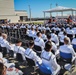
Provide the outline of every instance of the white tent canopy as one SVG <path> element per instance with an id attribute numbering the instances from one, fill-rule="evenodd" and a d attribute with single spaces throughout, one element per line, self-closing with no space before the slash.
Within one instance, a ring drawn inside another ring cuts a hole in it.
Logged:
<path id="1" fill-rule="evenodd" d="M 55 7 L 57 8 L 53 8 L 48 10 L 43 11 L 44 15 L 44 20 L 45 18 L 45 13 L 50 13 L 50 17 L 51 15 L 51 13 L 55 12 L 61 12 L 61 16 L 63 16 L 63 12 L 68 11 L 66 12 L 71 11 L 71 15 L 74 16 L 73 14 L 74 14 L 73 12 L 75 11 L 75 15 L 76 17 L 76 8 L 71 8 L 59 6 Z M 58 17 L 58 13 L 57 14 Z"/>
<path id="2" fill-rule="evenodd" d="M 58 12 L 69 11 L 76 11 L 76 9 L 75 8 L 71 8 L 59 6 L 55 7 L 57 8 L 53 8 L 42 12 Z"/>

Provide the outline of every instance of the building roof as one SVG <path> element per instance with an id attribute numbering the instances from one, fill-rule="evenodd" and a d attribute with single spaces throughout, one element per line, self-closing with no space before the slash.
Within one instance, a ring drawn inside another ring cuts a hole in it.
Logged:
<path id="1" fill-rule="evenodd" d="M 28 12 L 25 10 L 14 10 L 17 12 Z"/>
<path id="2" fill-rule="evenodd" d="M 57 8 L 53 8 L 48 10 L 42 11 L 45 12 L 57 12 L 70 11 L 76 11 L 76 8 L 71 8 L 60 6 L 55 7 Z"/>

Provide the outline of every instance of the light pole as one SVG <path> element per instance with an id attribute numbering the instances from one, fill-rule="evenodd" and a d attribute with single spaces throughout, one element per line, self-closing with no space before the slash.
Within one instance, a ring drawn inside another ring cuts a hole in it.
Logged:
<path id="1" fill-rule="evenodd" d="M 56 2 L 56 7 L 58 7 L 58 4 Z M 57 13 L 57 18 L 58 16 L 58 11 Z"/>
<path id="2" fill-rule="evenodd" d="M 52 8 L 52 4 L 50 4 L 50 10 Z M 50 18 L 52 16 L 50 11 Z"/>
<path id="3" fill-rule="evenodd" d="M 29 12 L 30 24 L 31 22 L 31 10 L 30 5 L 28 5 L 29 7 Z"/>

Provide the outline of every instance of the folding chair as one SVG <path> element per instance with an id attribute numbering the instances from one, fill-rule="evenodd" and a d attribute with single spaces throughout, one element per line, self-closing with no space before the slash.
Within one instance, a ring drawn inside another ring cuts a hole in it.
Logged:
<path id="1" fill-rule="evenodd" d="M 36 74 L 37 66 L 35 66 L 35 62 L 31 59 L 26 57 L 27 65 L 35 70 L 33 71 L 35 72 L 31 72 L 31 75 L 33 74 L 34 75 Z"/>
<path id="2" fill-rule="evenodd" d="M 27 64 L 32 67 L 35 66 L 35 62 L 31 59 L 26 57 Z"/>
<path id="3" fill-rule="evenodd" d="M 29 40 L 34 40 L 34 38 L 30 36 L 29 35 Z"/>
<path id="4" fill-rule="evenodd" d="M 23 58 L 21 53 L 17 53 L 16 56 L 17 61 L 22 62 L 24 62 Z"/>
<path id="5" fill-rule="evenodd" d="M 61 69 L 66 69 L 67 70 L 65 67 L 66 64 L 68 64 L 72 65 L 72 54 L 70 53 L 64 53 L 60 51 L 60 59 L 59 63 L 61 67 Z"/>
<path id="6" fill-rule="evenodd" d="M 34 45 L 34 48 L 37 53 L 37 54 L 39 57 L 42 51 L 42 48 L 39 46 L 38 45 Z"/>
<path id="7" fill-rule="evenodd" d="M 73 34 L 67 34 L 67 36 L 70 38 L 71 42 L 73 38 Z"/>
<path id="8" fill-rule="evenodd" d="M 76 45 L 75 44 L 71 45 L 73 46 L 75 53 L 76 51 Z"/>
<path id="9" fill-rule="evenodd" d="M 0 44 L 0 52 L 2 52 L 2 48 Z"/>
<path id="10" fill-rule="evenodd" d="M 51 69 L 49 68 L 50 67 L 43 64 L 44 63 L 40 64 L 37 62 L 39 69 L 39 74 L 42 75 L 52 75 Z"/>
<path id="11" fill-rule="evenodd" d="M 3 57 L 6 57 L 7 53 L 7 48 L 6 47 L 2 47 Z"/>
<path id="12" fill-rule="evenodd" d="M 71 63 L 72 61 L 72 54 L 70 53 L 64 53 L 60 51 L 60 58 L 63 62 L 67 63 Z"/>
<path id="13" fill-rule="evenodd" d="M 13 58 L 14 56 L 14 51 L 13 50 L 9 50 L 9 56 Z"/>

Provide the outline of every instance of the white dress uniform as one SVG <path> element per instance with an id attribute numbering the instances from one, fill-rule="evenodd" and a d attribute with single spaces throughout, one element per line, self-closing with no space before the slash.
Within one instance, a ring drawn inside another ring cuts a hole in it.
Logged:
<path id="1" fill-rule="evenodd" d="M 14 51 L 15 44 L 10 44 L 10 50 Z"/>
<path id="2" fill-rule="evenodd" d="M 32 28 L 31 27 L 31 25 L 28 25 L 28 29 Z"/>
<path id="3" fill-rule="evenodd" d="M 50 42 L 52 43 L 52 49 L 55 53 L 56 54 L 57 50 L 58 52 L 57 47 L 54 42 Z M 48 39 L 45 43 L 48 41 L 49 41 Z M 50 39 L 50 41 L 51 41 L 51 40 Z"/>
<path id="4" fill-rule="evenodd" d="M 56 27 L 55 29 L 56 31 L 60 31 L 62 30 L 58 27 Z"/>
<path id="5" fill-rule="evenodd" d="M 42 30 L 40 26 L 37 28 L 40 30 Z"/>
<path id="6" fill-rule="evenodd" d="M 64 38 L 66 37 L 68 37 L 63 34 L 59 34 L 59 36 L 60 42 L 64 43 Z"/>
<path id="7" fill-rule="evenodd" d="M 56 34 L 52 33 L 51 34 L 51 40 L 55 42 L 56 46 L 59 46 L 59 40 Z"/>
<path id="8" fill-rule="evenodd" d="M 21 24 L 20 28 L 24 28 L 23 24 L 22 26 Z"/>
<path id="9" fill-rule="evenodd" d="M 73 38 L 72 43 L 72 44 L 76 45 L 76 38 Z"/>
<path id="10" fill-rule="evenodd" d="M 3 40 L 3 38 L 4 37 L 0 36 L 0 46 L 2 42 Z"/>
<path id="11" fill-rule="evenodd" d="M 60 71 L 60 67 L 57 63 L 56 61 L 56 57 L 51 53 L 53 52 L 46 52 L 44 49 L 41 54 L 42 61 L 46 66 L 50 66 L 48 67 L 50 68 L 53 75 L 57 75 L 55 74 L 58 73 Z"/>
<path id="12" fill-rule="evenodd" d="M 60 32 L 59 32 L 58 36 L 61 37 L 59 36 L 63 35 L 63 31 L 62 31 Z"/>
<path id="13" fill-rule="evenodd" d="M 42 38 L 38 37 L 37 37 L 34 42 L 35 42 L 35 45 L 37 45 L 41 47 L 43 50 L 45 46 L 45 44 Z"/>
<path id="14" fill-rule="evenodd" d="M 49 27 L 45 27 L 47 28 L 45 29 L 50 31 L 50 28 Z"/>
<path id="15" fill-rule="evenodd" d="M 33 28 L 36 29 L 36 26 L 34 24 Z"/>
<path id="16" fill-rule="evenodd" d="M 75 35 L 76 33 L 76 27 L 72 28 L 72 29 Z"/>
<path id="17" fill-rule="evenodd" d="M 67 29 L 66 27 L 66 33 L 69 29 L 70 30 L 69 26 Z"/>
<path id="18" fill-rule="evenodd" d="M 12 27 L 15 29 L 17 29 L 17 26 Z"/>
<path id="19" fill-rule="evenodd" d="M 0 51 L 0 58 L 3 58 L 3 55 Z"/>
<path id="20" fill-rule="evenodd" d="M 56 47 L 55 43 L 52 42 L 52 50 L 56 51 L 55 52 L 56 54 L 57 50 L 57 45 Z"/>
<path id="21" fill-rule="evenodd" d="M 56 30 L 56 28 L 54 27 L 50 30 Z"/>
<path id="22" fill-rule="evenodd" d="M 22 55 L 23 59 L 26 60 L 24 55 L 25 53 L 25 49 L 23 47 L 19 46 L 16 46 L 15 44 L 14 48 L 14 52 L 17 53 L 23 54 Z"/>
<path id="23" fill-rule="evenodd" d="M 44 34 L 42 34 L 42 39 L 45 40 L 47 39 L 47 36 Z"/>
<path id="24" fill-rule="evenodd" d="M 39 62 L 40 65 L 42 62 L 41 58 L 36 55 L 36 51 L 35 53 L 32 49 L 28 48 L 27 48 L 25 52 L 25 57 L 26 57 L 33 60 L 35 63 L 36 65 L 36 62 Z"/>
<path id="25" fill-rule="evenodd" d="M 8 41 L 5 39 L 4 38 L 1 44 L 1 47 L 7 47 L 5 48 L 10 49 L 10 45 Z"/>
<path id="26" fill-rule="evenodd" d="M 8 63 L 8 61 L 5 57 L 4 59 L 3 56 L 1 52 L 0 53 L 0 59 L 3 59 L 1 60 L 0 61 L 2 63 L 8 68 L 11 66 L 13 66 L 14 68 L 15 64 L 13 63 Z M 3 60 L 3 61 L 2 62 L 2 60 Z"/>
<path id="27" fill-rule="evenodd" d="M 74 31 L 73 30 L 69 30 L 68 29 L 67 34 L 74 34 Z"/>
<path id="28" fill-rule="evenodd" d="M 29 36 L 34 37 L 35 35 L 35 31 L 30 30 L 29 32 Z"/>
<path id="29" fill-rule="evenodd" d="M 43 25 L 41 28 L 42 30 L 46 30 L 46 29 Z"/>

